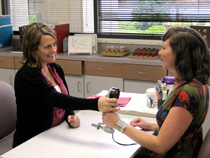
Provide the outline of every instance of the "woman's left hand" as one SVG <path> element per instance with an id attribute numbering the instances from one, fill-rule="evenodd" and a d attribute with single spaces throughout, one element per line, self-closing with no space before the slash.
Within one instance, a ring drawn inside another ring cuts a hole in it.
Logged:
<path id="1" fill-rule="evenodd" d="M 67 120 L 70 125 L 74 128 L 81 126 L 80 125 L 80 120 L 78 116 L 76 115 L 69 115 Z"/>
<path id="2" fill-rule="evenodd" d="M 103 123 L 107 125 L 108 127 L 113 128 L 114 128 L 116 124 L 120 119 L 119 115 L 117 114 L 119 113 L 113 112 L 106 112 L 108 113 L 103 113 L 102 117 L 103 121 Z"/>

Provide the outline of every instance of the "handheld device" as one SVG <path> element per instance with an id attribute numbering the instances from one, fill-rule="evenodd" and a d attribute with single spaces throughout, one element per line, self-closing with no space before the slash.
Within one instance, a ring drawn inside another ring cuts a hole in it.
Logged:
<path id="1" fill-rule="evenodd" d="M 120 93 L 120 92 L 119 88 L 113 87 L 109 90 L 109 91 L 107 95 L 107 97 L 112 98 L 114 98 L 119 99 Z M 126 104 L 120 104 L 116 106 L 114 107 L 122 107 Z"/>
<path id="2" fill-rule="evenodd" d="M 104 132 L 112 134 L 114 133 L 114 129 L 107 126 L 102 123 L 95 124 L 93 123 L 90 125 L 97 128 L 97 130 L 102 129 Z"/>
<path id="3" fill-rule="evenodd" d="M 120 94 L 120 92 L 119 88 L 113 87 L 109 90 L 108 95 L 109 98 L 114 98 L 118 99 Z"/>

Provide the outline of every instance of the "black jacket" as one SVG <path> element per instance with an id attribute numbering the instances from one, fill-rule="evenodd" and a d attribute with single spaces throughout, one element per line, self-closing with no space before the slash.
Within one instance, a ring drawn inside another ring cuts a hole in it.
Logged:
<path id="1" fill-rule="evenodd" d="M 30 67 L 24 64 L 17 73 L 15 77 L 15 91 L 17 107 L 17 114 L 16 131 L 14 136 L 13 147 L 14 147 L 22 143 L 36 135 L 50 128 L 52 123 L 53 118 L 54 106 L 65 110 L 65 120 L 67 116 L 75 113 L 71 110 L 98 110 L 98 99 L 91 99 L 79 98 L 63 94 L 56 91 L 53 86 L 49 85 L 46 80 L 41 73 L 41 71 Z M 64 77 L 64 73 L 62 69 L 59 65 L 53 63 L 48 65 L 54 67 L 61 78 L 67 89 L 67 84 Z"/>

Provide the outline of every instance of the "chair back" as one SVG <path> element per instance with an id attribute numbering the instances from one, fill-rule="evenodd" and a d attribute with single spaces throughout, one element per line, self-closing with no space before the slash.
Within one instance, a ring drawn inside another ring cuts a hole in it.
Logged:
<path id="1" fill-rule="evenodd" d="M 3 81 L 0 81 L 0 140 L 9 134 L 13 131 L 15 130 L 16 116 L 16 100 L 14 90 L 9 84 Z"/>
<path id="2" fill-rule="evenodd" d="M 205 137 L 199 152 L 198 157 L 199 158 L 210 158 L 210 129 L 209 129 Z"/>

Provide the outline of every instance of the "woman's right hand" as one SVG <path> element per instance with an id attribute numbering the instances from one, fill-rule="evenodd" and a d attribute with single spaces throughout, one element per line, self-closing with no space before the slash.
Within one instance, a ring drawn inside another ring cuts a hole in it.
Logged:
<path id="1" fill-rule="evenodd" d="M 140 127 L 145 130 L 153 130 L 153 131 L 157 130 L 158 127 L 157 124 L 152 123 L 147 121 L 140 117 L 139 117 L 135 119 L 130 122 L 130 125 L 134 127 Z"/>
<path id="2" fill-rule="evenodd" d="M 98 107 L 99 111 L 104 112 L 109 112 L 113 111 L 116 112 L 120 110 L 120 108 L 117 108 L 118 102 L 116 101 L 119 101 L 115 98 L 101 97 L 100 97 L 98 101 Z"/>
<path id="3" fill-rule="evenodd" d="M 71 127 L 75 128 L 80 126 L 80 120 L 78 116 L 76 115 L 69 115 L 67 119 L 67 121 L 70 125 Z"/>

